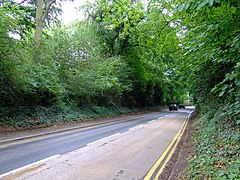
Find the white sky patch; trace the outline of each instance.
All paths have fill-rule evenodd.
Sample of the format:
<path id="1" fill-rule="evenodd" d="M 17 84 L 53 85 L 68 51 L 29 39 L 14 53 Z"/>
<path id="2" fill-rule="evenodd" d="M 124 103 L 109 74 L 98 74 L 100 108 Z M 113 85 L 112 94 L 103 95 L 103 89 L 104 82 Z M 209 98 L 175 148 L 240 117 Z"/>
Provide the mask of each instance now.
<path id="1" fill-rule="evenodd" d="M 62 16 L 61 18 L 64 24 L 68 24 L 74 21 L 79 20 L 83 20 L 84 18 L 83 12 L 78 10 L 78 8 L 86 3 L 87 1 L 91 2 L 94 0 L 76 0 L 72 1 L 63 1 L 62 4 L 62 12 L 63 10 Z"/>
<path id="2" fill-rule="evenodd" d="M 62 14 L 61 19 L 64 24 L 68 24 L 74 21 L 79 20 L 83 20 L 84 18 L 83 12 L 79 11 L 78 8 L 86 3 L 87 1 L 92 2 L 94 1 L 92 0 L 63 0 L 62 2 L 61 0 L 62 12 L 63 10 Z M 20 3 L 24 0 L 15 0 L 15 2 Z"/>
<path id="3" fill-rule="evenodd" d="M 64 0 L 66 1 L 62 1 L 62 12 L 63 10 L 62 16 L 61 18 L 64 24 L 68 24 L 74 21 L 79 20 L 83 20 L 84 18 L 83 12 L 79 11 L 78 8 L 83 5 L 88 1 L 89 2 L 94 2 L 94 0 L 76 0 L 72 1 Z M 148 3 L 148 1 L 147 0 L 142 0 L 142 1 L 146 10 Z"/>

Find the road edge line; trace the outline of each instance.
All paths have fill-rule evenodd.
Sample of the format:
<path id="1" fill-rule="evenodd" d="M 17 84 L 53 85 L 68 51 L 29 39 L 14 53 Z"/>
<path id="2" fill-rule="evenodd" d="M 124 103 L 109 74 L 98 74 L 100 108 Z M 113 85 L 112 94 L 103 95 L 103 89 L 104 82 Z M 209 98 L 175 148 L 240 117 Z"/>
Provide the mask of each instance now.
<path id="1" fill-rule="evenodd" d="M 87 144 L 87 146 L 90 146 L 97 143 L 102 142 L 109 139 L 121 134 L 122 133 L 115 133 L 115 134 L 108 136 L 98 140 L 92 142 Z"/>
<path id="2" fill-rule="evenodd" d="M 168 153 L 169 151 L 170 150 L 177 139 L 179 135 L 185 124 L 186 120 L 185 119 L 184 123 L 178 132 L 174 137 L 173 139 L 167 147 L 162 154 L 155 163 L 147 174 L 144 178 L 144 180 L 148 180 L 151 179 L 151 178 L 156 170 L 164 159 Z"/>
<path id="3" fill-rule="evenodd" d="M 168 155 L 167 158 L 162 166 L 159 170 L 156 176 L 157 179 L 161 174 L 169 161 L 171 158 L 177 147 L 177 146 L 181 139 L 184 133 L 188 123 L 188 119 L 187 118 L 185 125 L 182 130 L 177 139 L 175 144 L 174 145 L 172 149 Z"/>
<path id="4" fill-rule="evenodd" d="M 177 147 L 177 146 L 181 139 L 187 127 L 188 122 L 191 116 L 191 114 L 195 111 L 191 111 L 187 117 L 187 118 L 184 123 L 184 128 L 183 126 L 180 130 L 181 132 L 178 137 L 175 144 L 174 145 L 172 149 L 168 155 L 167 158 L 160 169 L 159 170 L 156 176 L 155 177 L 155 178 L 159 178 L 159 177 L 162 173 L 167 164 L 171 158 Z"/>
<path id="5" fill-rule="evenodd" d="M 128 129 L 128 131 L 131 131 L 139 128 L 144 126 L 144 124 L 141 124 L 139 125 Z"/>
<path id="6" fill-rule="evenodd" d="M 32 163 L 21 167 L 5 173 L 4 174 L 0 174 L 0 179 L 6 176 L 12 175 L 12 174 L 23 171 L 24 170 L 30 168 L 28 167 L 32 167 L 44 162 L 52 159 L 57 158 L 61 156 L 60 154 L 56 154 L 52 156 L 46 158 Z"/>

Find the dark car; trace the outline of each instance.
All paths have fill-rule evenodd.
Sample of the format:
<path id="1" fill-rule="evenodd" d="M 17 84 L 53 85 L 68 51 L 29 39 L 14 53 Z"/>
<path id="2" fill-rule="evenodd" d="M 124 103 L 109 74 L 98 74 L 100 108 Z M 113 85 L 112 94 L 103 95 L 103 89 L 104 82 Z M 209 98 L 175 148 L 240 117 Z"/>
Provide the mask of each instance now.
<path id="1" fill-rule="evenodd" d="M 185 108 L 185 106 L 183 104 L 179 104 L 179 109 L 183 108 L 184 110 Z"/>
<path id="2" fill-rule="evenodd" d="M 169 107 L 169 111 L 174 110 L 178 111 L 178 108 L 176 104 L 170 104 Z"/>

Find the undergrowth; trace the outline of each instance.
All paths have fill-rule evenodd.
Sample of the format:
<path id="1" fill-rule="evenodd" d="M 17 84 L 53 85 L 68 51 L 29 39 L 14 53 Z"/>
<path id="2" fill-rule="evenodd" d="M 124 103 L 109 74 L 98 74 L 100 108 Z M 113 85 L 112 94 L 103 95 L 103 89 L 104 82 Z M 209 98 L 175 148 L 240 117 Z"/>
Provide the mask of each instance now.
<path id="1" fill-rule="evenodd" d="M 209 110 L 209 112 L 204 114 L 195 124 L 196 130 L 195 143 L 196 149 L 195 153 L 191 159 L 190 158 L 191 169 L 188 175 L 188 179 L 222 179 L 220 180 L 229 179 L 234 180 L 240 179 L 240 144 L 239 121 L 239 115 L 235 114 L 234 118 L 228 115 L 231 110 L 227 109 L 221 108 L 217 110 Z"/>
<path id="2" fill-rule="evenodd" d="M 84 107 L 70 106 L 61 106 L 63 107 L 55 106 L 49 107 L 37 106 L 31 107 L 27 106 L 11 107 L 0 107 L 0 127 L 8 128 L 12 128 L 17 130 L 21 130 L 30 128 L 43 127 L 52 126 L 50 125 L 57 124 L 70 123 L 76 121 L 81 121 L 101 117 L 110 117 L 128 113 L 133 112 L 137 112 L 145 110 L 155 109 L 157 108 L 159 110 L 160 107 L 149 107 L 144 109 L 140 108 L 135 108 L 131 109 L 126 107 L 112 106 L 107 107 L 94 105 Z"/>

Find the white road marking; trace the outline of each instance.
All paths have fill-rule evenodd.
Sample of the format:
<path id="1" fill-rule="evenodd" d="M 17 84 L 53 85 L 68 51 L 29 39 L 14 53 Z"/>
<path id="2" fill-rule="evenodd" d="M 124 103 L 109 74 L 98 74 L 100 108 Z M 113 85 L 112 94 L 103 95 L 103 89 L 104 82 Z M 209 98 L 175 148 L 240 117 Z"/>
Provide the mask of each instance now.
<path id="1" fill-rule="evenodd" d="M 129 129 L 129 131 L 139 128 L 143 126 L 143 124 L 139 125 L 135 127 Z"/>
<path id="2" fill-rule="evenodd" d="M 114 134 L 110 136 L 97 140 L 93 142 L 87 144 L 87 146 L 93 145 L 93 144 L 101 142 L 116 136 L 120 134 L 121 133 L 117 133 L 115 134 Z"/>
<path id="3" fill-rule="evenodd" d="M 54 155 L 52 156 L 38 161 L 27 165 L 14 170 L 8 172 L 0 175 L 0 179 L 6 176 L 8 176 L 17 172 L 20 172 L 21 171 L 37 165 L 49 160 L 60 157 L 61 155 L 59 154 Z"/>
<path id="4" fill-rule="evenodd" d="M 153 120 L 149 122 L 147 123 L 149 124 L 155 122 L 157 120 Z"/>
<path id="5" fill-rule="evenodd" d="M 191 115 L 194 111 L 193 109 L 189 114 L 188 113 L 187 119 L 189 119 Z"/>
<path id="6" fill-rule="evenodd" d="M 168 115 L 163 116 L 166 117 L 170 115 Z"/>

